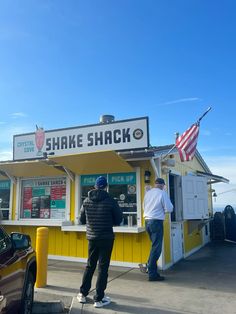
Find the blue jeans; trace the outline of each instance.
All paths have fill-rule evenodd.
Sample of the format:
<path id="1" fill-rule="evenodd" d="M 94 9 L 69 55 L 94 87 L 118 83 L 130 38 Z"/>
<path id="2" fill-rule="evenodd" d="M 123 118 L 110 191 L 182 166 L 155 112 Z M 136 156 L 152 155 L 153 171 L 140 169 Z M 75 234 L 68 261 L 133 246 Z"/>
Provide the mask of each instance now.
<path id="1" fill-rule="evenodd" d="M 146 230 L 152 243 L 152 245 L 147 265 L 148 266 L 148 270 L 149 278 L 154 278 L 158 276 L 159 276 L 157 269 L 157 262 L 161 254 L 162 249 L 163 231 L 163 220 L 157 220 L 151 219 L 145 221 Z"/>

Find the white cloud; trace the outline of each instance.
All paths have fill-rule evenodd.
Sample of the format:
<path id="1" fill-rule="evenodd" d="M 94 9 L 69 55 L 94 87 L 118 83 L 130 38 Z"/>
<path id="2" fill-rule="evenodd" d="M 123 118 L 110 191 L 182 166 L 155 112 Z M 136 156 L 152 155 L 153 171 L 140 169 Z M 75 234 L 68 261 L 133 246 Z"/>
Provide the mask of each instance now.
<path id="1" fill-rule="evenodd" d="M 22 112 L 18 112 L 10 114 L 11 117 L 15 119 L 16 118 L 25 117 L 29 116 L 28 115 Z"/>
<path id="2" fill-rule="evenodd" d="M 183 98 L 170 101 L 169 101 L 162 103 L 156 105 L 159 106 L 163 106 L 167 105 L 180 103 L 187 102 L 198 101 L 202 99 L 195 97 L 191 97 L 189 98 Z"/>
<path id="3" fill-rule="evenodd" d="M 13 156 L 13 155 L 12 151 L 6 151 L 0 150 L 0 161 L 12 160 Z"/>

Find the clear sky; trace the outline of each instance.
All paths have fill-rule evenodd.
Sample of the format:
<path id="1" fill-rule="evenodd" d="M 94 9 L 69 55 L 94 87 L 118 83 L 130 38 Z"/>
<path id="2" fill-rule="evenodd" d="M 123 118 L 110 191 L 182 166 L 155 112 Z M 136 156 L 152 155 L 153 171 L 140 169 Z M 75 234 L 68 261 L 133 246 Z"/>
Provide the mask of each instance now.
<path id="1" fill-rule="evenodd" d="M 12 139 L 14 134 L 34 132 L 36 124 L 47 130 L 97 123 L 101 114 L 113 114 L 117 120 L 145 116 L 149 116 L 151 144 L 156 146 L 174 143 L 174 133 L 178 131 L 182 134 L 211 105 L 212 109 L 202 121 L 199 136 L 198 149 L 213 173 L 230 179 L 230 184 L 215 184 L 214 187 L 219 195 L 214 205 L 236 204 L 236 191 L 220 194 L 221 192 L 236 189 L 236 86 L 235 82 L 236 70 L 236 0 L 118 0 L 76 0 L 64 1 L 1 0 L 0 9 L 0 160 L 12 159 Z"/>

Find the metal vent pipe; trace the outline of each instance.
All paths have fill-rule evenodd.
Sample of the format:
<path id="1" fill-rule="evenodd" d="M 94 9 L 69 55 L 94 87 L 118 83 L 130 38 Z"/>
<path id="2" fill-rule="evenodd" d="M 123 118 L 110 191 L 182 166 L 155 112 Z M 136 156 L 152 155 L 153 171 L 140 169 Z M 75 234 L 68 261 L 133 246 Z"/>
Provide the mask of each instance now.
<path id="1" fill-rule="evenodd" d="M 115 118 L 113 115 L 103 115 L 101 116 L 100 117 L 100 123 L 104 124 L 114 122 Z"/>

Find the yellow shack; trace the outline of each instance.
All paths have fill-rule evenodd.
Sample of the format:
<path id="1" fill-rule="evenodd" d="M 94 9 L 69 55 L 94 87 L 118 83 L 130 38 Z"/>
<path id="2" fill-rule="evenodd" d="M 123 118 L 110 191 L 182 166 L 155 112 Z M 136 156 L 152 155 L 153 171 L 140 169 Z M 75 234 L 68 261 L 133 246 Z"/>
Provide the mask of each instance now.
<path id="1" fill-rule="evenodd" d="M 159 147 L 150 146 L 148 117 L 116 121 L 113 116 L 103 115 L 98 124 L 52 130 L 44 130 L 38 127 L 36 132 L 15 135 L 13 139 L 13 160 L 0 162 L 0 211 L 3 218 L 2 222 L 8 232 L 19 231 L 29 234 L 35 246 L 36 228 L 43 225 L 49 228 L 49 259 L 85 262 L 87 257 L 86 227 L 78 224 L 78 216 L 81 205 L 89 190 L 93 187 L 97 176 L 102 175 L 107 177 L 109 193 L 117 200 L 123 212 L 123 220 L 120 226 L 114 228 L 116 235 L 111 264 L 120 266 L 137 267 L 139 263 L 145 263 L 149 254 L 150 242 L 144 228 L 142 202 L 147 185 L 152 185 L 156 177 L 163 177 L 167 183 L 167 189 L 174 206 L 174 213 L 166 215 L 163 251 L 158 263 L 160 268 L 165 269 L 171 266 L 179 260 L 188 256 L 210 241 L 209 219 L 212 213 L 212 183 L 229 181 L 212 173 L 197 150 L 193 161 L 181 162 L 177 150 L 171 145 Z"/>

